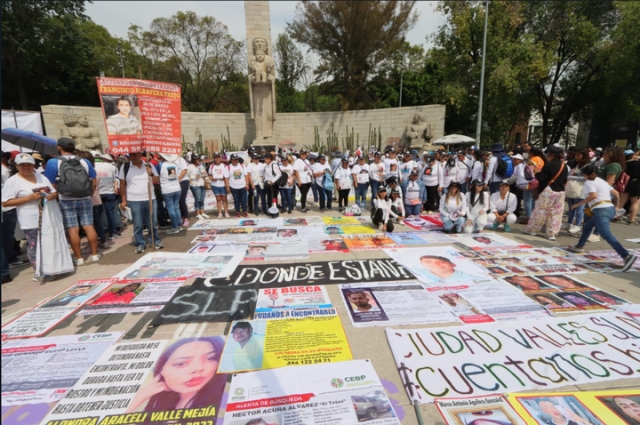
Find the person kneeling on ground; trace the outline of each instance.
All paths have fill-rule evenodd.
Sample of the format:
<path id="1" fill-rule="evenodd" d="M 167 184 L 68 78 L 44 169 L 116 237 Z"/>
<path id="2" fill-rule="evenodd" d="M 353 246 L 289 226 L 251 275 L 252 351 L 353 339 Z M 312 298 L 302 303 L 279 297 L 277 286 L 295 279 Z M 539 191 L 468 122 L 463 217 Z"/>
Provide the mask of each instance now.
<path id="1" fill-rule="evenodd" d="M 465 233 L 481 233 L 486 225 L 488 220 L 489 200 L 489 195 L 487 191 L 484 191 L 484 181 L 477 179 L 472 182 L 471 190 L 467 197 L 468 203 L 468 215 L 464 227 Z"/>
<path id="2" fill-rule="evenodd" d="M 581 235 L 577 244 L 569 248 L 572 252 L 582 253 L 587 240 L 594 228 L 599 232 L 601 236 L 617 253 L 624 261 L 621 271 L 626 272 L 632 267 L 638 256 L 627 251 L 613 235 L 610 229 L 610 221 L 615 216 L 616 210 L 615 205 L 619 200 L 619 193 L 610 187 L 607 181 L 597 177 L 597 167 L 593 165 L 588 165 L 580 169 L 586 180 L 582 194 L 584 199 L 571 207 L 575 209 L 585 204 L 589 206 L 592 215 L 589 219 L 583 226 Z M 611 197 L 614 198 L 615 204 L 612 202 Z"/>
<path id="3" fill-rule="evenodd" d="M 491 212 L 487 215 L 488 222 L 492 224 L 492 230 L 497 230 L 500 225 L 504 225 L 505 232 L 510 232 L 510 226 L 516 222 L 517 218 L 514 213 L 518 202 L 515 194 L 510 193 L 510 183 L 506 180 L 501 180 L 499 187 L 499 192 L 491 194 L 490 198 Z"/>
<path id="4" fill-rule="evenodd" d="M 374 207 L 371 212 L 371 216 L 373 224 L 383 231 L 389 233 L 393 232 L 394 228 L 393 219 L 399 216 L 397 209 L 392 206 L 392 201 L 386 198 L 387 192 L 386 188 L 383 186 L 378 189 L 376 198 L 374 200 Z"/>
<path id="5" fill-rule="evenodd" d="M 459 191 L 461 186 L 459 182 L 454 181 L 449 184 L 446 194 L 440 203 L 440 213 L 441 219 L 444 225 L 444 233 L 451 233 L 453 230 L 458 233 L 462 232 L 463 226 L 465 222 L 465 218 L 467 211 L 467 203 L 466 196 Z"/>

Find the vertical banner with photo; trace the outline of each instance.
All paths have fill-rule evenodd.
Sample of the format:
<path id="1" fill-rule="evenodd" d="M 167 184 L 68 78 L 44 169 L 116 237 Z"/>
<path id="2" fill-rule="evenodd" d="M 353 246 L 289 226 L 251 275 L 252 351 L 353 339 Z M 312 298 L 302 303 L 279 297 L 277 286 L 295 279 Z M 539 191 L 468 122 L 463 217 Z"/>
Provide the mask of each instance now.
<path id="1" fill-rule="evenodd" d="M 526 425 L 525 421 L 520 417 L 506 399 L 500 395 L 491 395 L 485 397 L 463 398 L 451 398 L 435 399 L 434 402 L 447 425 Z"/>
<path id="2" fill-rule="evenodd" d="M 109 145 L 112 153 L 119 154 L 147 151 L 177 154 L 182 152 L 181 105 L 181 90 L 179 85 L 161 82 L 121 78 L 102 77 L 97 79 L 98 89 L 107 132 Z"/>

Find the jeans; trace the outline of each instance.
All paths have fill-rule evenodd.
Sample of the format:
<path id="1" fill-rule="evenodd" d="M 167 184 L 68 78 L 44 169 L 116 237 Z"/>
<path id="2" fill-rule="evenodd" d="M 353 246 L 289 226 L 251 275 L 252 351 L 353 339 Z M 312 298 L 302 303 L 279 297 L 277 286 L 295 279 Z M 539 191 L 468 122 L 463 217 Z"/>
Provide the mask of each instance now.
<path id="1" fill-rule="evenodd" d="M 115 235 L 116 231 L 116 219 L 115 215 L 116 203 L 117 203 L 115 194 L 107 194 L 103 195 L 100 195 L 104 209 L 106 214 L 108 227 L 108 231 L 111 236 Z"/>
<path id="2" fill-rule="evenodd" d="M 407 218 L 409 216 L 419 216 L 422 205 L 421 203 L 414 205 L 407 204 L 405 203 L 404 205 Z"/>
<path id="3" fill-rule="evenodd" d="M 197 210 L 201 210 L 204 208 L 205 188 L 204 186 L 191 186 L 190 188 L 194 198 L 194 209 Z"/>
<path id="4" fill-rule="evenodd" d="M 610 222 L 615 215 L 615 208 L 611 206 L 609 207 L 596 208 L 592 210 L 593 216 L 586 221 L 582 229 L 580 239 L 577 245 L 579 247 L 584 247 L 591 233 L 594 228 L 599 231 L 601 237 L 616 251 L 618 255 L 624 259 L 629 255 L 629 253 L 612 234 L 610 230 Z"/>
<path id="5" fill-rule="evenodd" d="M 261 211 L 265 214 L 267 213 L 266 210 L 267 212 L 266 196 L 264 188 L 261 186 L 256 186 L 256 196 L 253 196 L 254 205 L 252 206 L 254 207 L 253 212 L 257 214 L 257 213 Z M 259 200 L 262 204 L 262 210 L 259 209 Z"/>
<path id="6" fill-rule="evenodd" d="M 488 184 L 490 193 L 491 194 L 498 192 L 499 192 L 500 181 L 496 181 L 498 182 L 491 182 Z"/>
<path id="7" fill-rule="evenodd" d="M 242 211 L 243 213 L 247 213 L 247 191 L 244 187 L 242 188 L 230 188 L 233 197 L 234 203 L 234 208 L 237 215 Z"/>
<path id="8" fill-rule="evenodd" d="M 379 187 L 383 184 L 381 182 L 371 179 L 370 182 L 372 194 L 371 199 L 371 206 L 372 210 L 374 206 L 374 199 L 376 198 Z"/>
<path id="9" fill-rule="evenodd" d="M 441 221 L 443 222 L 444 226 L 444 230 L 448 231 L 452 229 L 455 224 L 456 228 L 456 229 L 459 233 L 463 231 L 463 227 L 466 220 L 465 217 L 459 217 L 455 222 L 451 220 L 448 216 L 445 216 L 441 214 Z"/>
<path id="10" fill-rule="evenodd" d="M 523 190 L 523 194 L 524 214 L 526 218 L 532 217 L 531 216 L 531 215 L 535 206 L 535 201 L 533 198 L 533 191 L 531 190 Z"/>
<path id="11" fill-rule="evenodd" d="M 145 240 L 143 232 L 143 226 L 146 224 L 149 229 L 153 228 L 154 241 L 156 245 L 160 243 L 158 228 L 157 213 L 157 200 L 153 199 L 152 203 L 153 211 L 152 217 L 153 225 L 154 226 L 149 226 L 149 203 L 147 200 L 143 201 L 128 201 L 126 205 L 130 208 L 133 217 L 134 233 L 135 242 L 136 246 L 145 245 Z M 151 243 L 151 231 L 147 235 L 147 240 L 150 245 Z"/>
<path id="12" fill-rule="evenodd" d="M 319 196 L 319 205 L 320 209 L 331 208 L 332 198 L 332 191 L 327 190 L 326 191 L 322 185 L 316 183 L 314 186 L 316 189 Z"/>
<path id="13" fill-rule="evenodd" d="M 465 194 L 467 193 L 468 183 L 466 182 L 462 183 L 460 183 L 460 192 Z"/>
<path id="14" fill-rule="evenodd" d="M 180 207 L 180 203 L 181 191 L 174 192 L 168 193 L 163 194 L 165 204 L 168 214 L 170 218 L 172 230 L 178 228 L 182 223 L 182 219 Z"/>
<path id="15" fill-rule="evenodd" d="M 179 200 L 179 209 L 181 214 L 181 218 L 187 219 L 189 216 L 188 208 L 186 202 L 186 197 L 189 190 L 190 183 L 189 179 L 181 182 L 180 183 L 181 190 Z"/>
<path id="16" fill-rule="evenodd" d="M 2 250 L 3 252 L 2 269 L 5 270 L 5 264 L 8 270 L 8 264 L 17 260 L 17 255 L 15 249 L 15 241 L 14 237 L 17 220 L 17 211 L 14 207 L 14 209 L 2 213 L 1 233 L 2 237 Z"/>
<path id="17" fill-rule="evenodd" d="M 369 186 L 369 184 L 367 183 L 359 183 L 357 188 L 355 188 L 355 202 L 361 209 L 365 209 L 366 207 L 366 198 Z"/>
<path id="18" fill-rule="evenodd" d="M 319 194 L 318 189 L 315 183 L 312 183 L 311 186 L 311 190 L 313 194 L 314 201 L 316 204 L 319 200 Z"/>
<path id="19" fill-rule="evenodd" d="M 94 205 L 93 208 L 93 225 L 98 237 L 99 243 L 106 243 L 107 240 L 102 221 L 102 215 L 103 205 Z"/>
<path id="20" fill-rule="evenodd" d="M 291 211 L 293 208 L 293 188 L 280 188 L 281 201 L 281 205 L 283 210 Z"/>
<path id="21" fill-rule="evenodd" d="M 569 208 L 568 215 L 568 224 L 572 224 L 575 217 L 575 225 L 580 227 L 583 223 L 584 215 L 584 208 L 585 208 L 584 204 L 575 209 L 570 208 L 584 199 L 574 198 L 565 198 Z"/>

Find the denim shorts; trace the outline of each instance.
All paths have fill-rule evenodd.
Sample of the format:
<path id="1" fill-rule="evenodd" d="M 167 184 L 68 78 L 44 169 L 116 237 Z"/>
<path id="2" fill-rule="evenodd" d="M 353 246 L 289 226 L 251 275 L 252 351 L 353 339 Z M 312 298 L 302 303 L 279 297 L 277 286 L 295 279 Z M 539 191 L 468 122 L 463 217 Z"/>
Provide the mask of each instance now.
<path id="1" fill-rule="evenodd" d="M 93 226 L 93 209 L 92 202 L 90 198 L 85 199 L 61 200 L 60 205 L 63 218 L 64 227 L 65 229 L 76 228 L 82 226 Z"/>
<path id="2" fill-rule="evenodd" d="M 220 187 L 212 186 L 212 190 L 214 195 L 217 196 L 226 195 L 226 187 Z"/>

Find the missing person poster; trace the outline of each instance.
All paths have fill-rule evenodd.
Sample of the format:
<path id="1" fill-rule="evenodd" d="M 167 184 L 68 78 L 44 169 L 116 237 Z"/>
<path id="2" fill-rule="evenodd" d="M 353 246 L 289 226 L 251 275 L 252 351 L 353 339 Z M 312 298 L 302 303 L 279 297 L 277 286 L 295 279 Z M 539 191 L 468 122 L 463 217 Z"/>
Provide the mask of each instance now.
<path id="1" fill-rule="evenodd" d="M 307 239 L 309 249 L 309 253 L 338 253 L 342 252 L 344 253 L 349 252 L 349 249 L 345 243 L 342 239 L 318 238 L 320 239 Z"/>
<path id="2" fill-rule="evenodd" d="M 490 395 L 492 396 L 467 398 L 449 398 L 435 399 L 434 402 L 447 425 L 526 425 L 524 420 L 520 417 L 506 399 L 500 395 Z"/>
<path id="3" fill-rule="evenodd" d="M 84 419 L 84 423 L 92 425 L 123 424 L 162 424 L 171 423 L 185 425 L 199 422 L 205 425 L 214 423 L 219 411 L 227 376 L 216 373 L 225 339 L 218 336 L 185 338 L 170 341 L 166 340 L 122 343 L 113 345 L 78 382 L 57 405 L 42 424 L 55 425 L 63 421 Z"/>
<path id="4" fill-rule="evenodd" d="M 310 286 L 296 286 L 281 288 L 270 288 L 260 289 L 258 296 L 256 311 L 254 315 L 254 319 L 262 319 L 285 318 L 290 316 L 290 310 L 326 309 L 333 308 L 325 287 L 323 286 L 312 285 Z"/>
<path id="5" fill-rule="evenodd" d="M 636 389 L 628 390 L 606 390 L 598 391 L 551 393 L 528 393 L 508 394 L 509 400 L 516 411 L 525 421 L 529 425 L 541 425 L 561 423 L 572 424 L 607 425 L 636 425 L 640 423 L 640 390 Z"/>
<path id="6" fill-rule="evenodd" d="M 530 248 L 534 248 L 530 245 L 524 244 L 494 233 L 482 233 L 480 234 L 458 234 L 452 236 L 456 242 L 474 250 L 487 250 L 504 248 L 504 247 Z"/>
<path id="7" fill-rule="evenodd" d="M 239 321 L 233 323 L 229 336 L 225 345 L 219 369 L 220 373 L 233 373 L 243 371 L 278 368 L 293 365 L 309 365 L 319 363 L 334 363 L 352 359 L 351 351 L 342 325 L 335 309 L 331 308 L 320 312 L 321 314 L 299 319 L 267 320 Z M 315 314 L 318 310 L 299 310 L 301 317 L 307 312 Z"/>
<path id="8" fill-rule="evenodd" d="M 95 296 L 107 287 L 117 281 L 116 277 L 108 279 L 80 281 L 8 323 L 2 327 L 2 339 L 23 338 L 28 338 L 41 336 L 47 333 L 59 323 L 72 314 L 78 309 L 87 303 Z"/>
<path id="9" fill-rule="evenodd" d="M 107 132 L 109 145 L 112 153 L 119 154 L 146 151 L 174 154 L 180 154 L 182 150 L 181 105 L 181 89 L 179 85 L 161 82 L 122 78 L 100 77 L 97 81 L 98 89 Z"/>
<path id="10" fill-rule="evenodd" d="M 363 422 L 373 425 L 397 425 L 401 424 L 382 385 L 369 360 L 355 360 L 329 364 L 319 364 L 295 367 L 286 367 L 275 370 L 266 370 L 235 375 L 231 383 L 230 394 L 225 412 L 223 425 L 244 425 L 248 424 L 291 425 L 299 424 L 312 425 L 334 424 L 355 425 Z"/>
<path id="11" fill-rule="evenodd" d="M 242 254 L 238 252 L 226 254 L 202 254 L 174 253 L 170 252 L 162 253 L 157 252 L 148 254 L 141 258 L 128 268 L 116 275 L 116 277 L 124 279 L 159 278 L 187 279 L 201 277 L 211 277 L 215 278 L 228 276 L 233 272 L 242 259 Z"/>
<path id="12" fill-rule="evenodd" d="M 392 283 L 357 284 L 344 284 L 339 286 L 353 325 L 356 327 L 416 324 L 459 323 L 457 317 L 434 296 L 427 292 L 424 285 L 418 282 L 394 282 Z"/>
<path id="13" fill-rule="evenodd" d="M 388 236 L 384 234 L 380 234 L 376 235 L 360 235 L 344 236 L 344 241 L 350 250 L 355 251 L 377 250 L 387 248 L 397 248 L 398 244 Z"/>
<path id="14" fill-rule="evenodd" d="M 569 321 L 556 318 L 526 322 L 507 322 L 464 326 L 459 328 L 436 328 L 409 330 L 388 328 L 386 333 L 398 370 L 409 398 L 422 403 L 429 403 L 435 398 L 487 396 L 496 393 L 501 394 L 529 390 L 547 390 L 562 386 L 640 377 L 637 347 L 640 337 L 640 324 L 630 318 L 615 314 L 593 314 L 588 316 L 575 316 Z"/>
<path id="15" fill-rule="evenodd" d="M 359 225 L 361 224 L 356 217 L 342 216 L 323 216 L 322 219 L 325 225 L 330 226 L 355 225 Z"/>
<path id="16" fill-rule="evenodd" d="M 253 242 L 248 245 L 244 255 L 244 261 L 256 261 L 279 260 L 288 260 L 305 259 L 309 258 L 309 250 L 307 241 L 303 239 L 292 239 L 285 242 Z"/>
<path id="17" fill-rule="evenodd" d="M 76 314 L 81 315 L 110 314 L 125 313 L 134 313 L 154 311 L 160 311 L 169 300 L 173 297 L 176 292 L 185 282 L 185 280 L 169 279 L 137 279 L 133 280 L 121 280 L 115 283 L 104 291 L 92 302 L 86 305 L 82 310 Z"/>
<path id="18" fill-rule="evenodd" d="M 7 406 L 54 402 L 60 400 L 64 395 L 101 356 L 110 346 L 120 338 L 122 332 L 87 334 L 39 338 L 8 341 L 2 344 L 2 407 Z"/>

